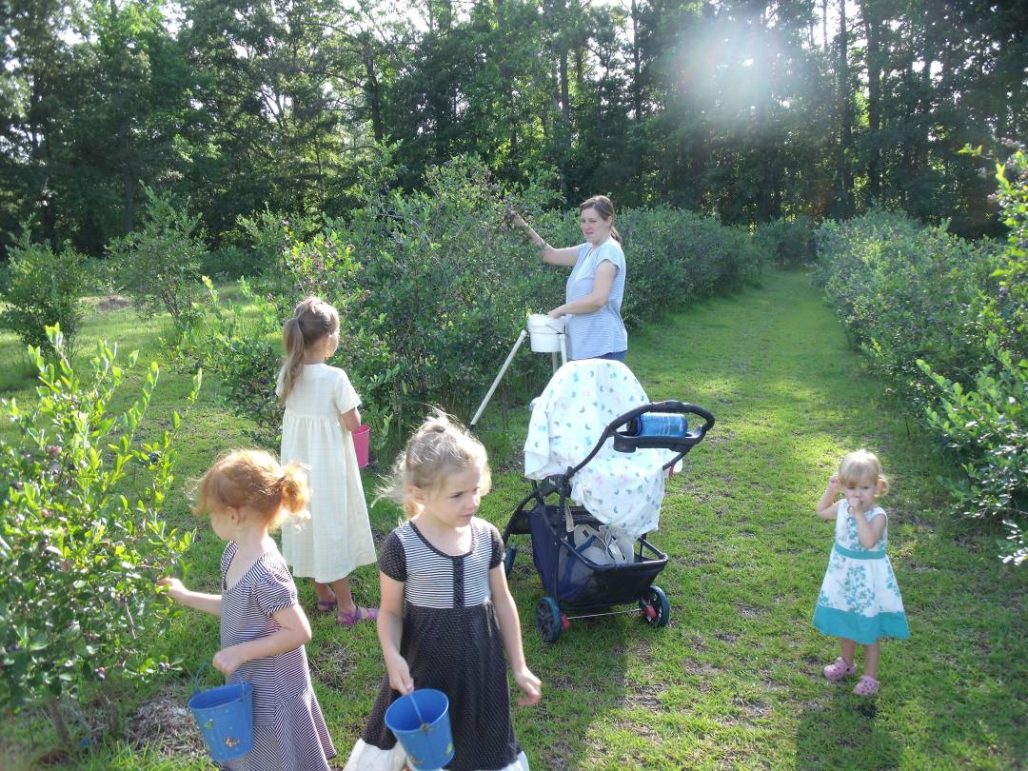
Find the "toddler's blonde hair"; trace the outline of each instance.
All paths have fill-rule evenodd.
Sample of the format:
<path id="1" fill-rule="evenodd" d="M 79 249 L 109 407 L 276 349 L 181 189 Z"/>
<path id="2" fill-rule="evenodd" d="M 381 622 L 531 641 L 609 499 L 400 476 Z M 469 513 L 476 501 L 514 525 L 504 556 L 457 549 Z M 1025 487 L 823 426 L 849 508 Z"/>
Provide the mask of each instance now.
<path id="1" fill-rule="evenodd" d="M 479 490 L 481 495 L 487 494 L 491 486 L 491 476 L 486 449 L 459 421 L 436 408 L 415 432 L 395 461 L 391 474 L 377 490 L 379 498 L 387 498 L 403 506 L 406 516 L 411 519 L 420 509 L 407 491 L 411 485 L 431 492 L 439 489 L 450 475 L 477 468 L 481 475 Z"/>
<path id="2" fill-rule="evenodd" d="M 847 454 L 841 461 L 838 472 L 838 478 L 842 484 L 857 483 L 868 480 L 882 485 L 881 494 L 887 493 L 889 486 L 889 482 L 883 472 L 882 466 L 877 456 L 864 448 Z"/>
<path id="3" fill-rule="evenodd" d="M 219 512 L 229 508 L 246 507 L 258 513 L 271 531 L 277 528 L 285 516 L 304 515 L 310 497 L 306 471 L 302 465 L 293 462 L 282 466 L 276 458 L 264 450 L 242 449 L 230 451 L 218 459 L 195 484 L 195 504 L 192 509 L 195 514 Z"/>

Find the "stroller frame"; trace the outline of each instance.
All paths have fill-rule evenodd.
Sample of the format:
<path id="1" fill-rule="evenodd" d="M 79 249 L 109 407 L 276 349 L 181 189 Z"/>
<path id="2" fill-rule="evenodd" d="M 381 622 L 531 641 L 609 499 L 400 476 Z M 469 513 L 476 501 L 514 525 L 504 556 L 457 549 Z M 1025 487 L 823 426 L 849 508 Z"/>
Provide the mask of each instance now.
<path id="1" fill-rule="evenodd" d="M 582 507 L 570 503 L 572 478 L 596 456 L 611 436 L 615 451 L 630 453 L 640 448 L 669 449 L 677 454 L 662 466 L 665 471 L 671 468 L 705 437 L 716 420 L 710 412 L 691 404 L 670 400 L 641 405 L 619 416 L 608 424 L 587 456 L 576 465 L 540 481 L 532 480 L 532 491 L 517 505 L 502 535 L 505 544 L 504 569 L 509 578 L 518 549 L 509 540 L 511 535 L 531 535 L 533 558 L 546 594 L 536 603 L 536 627 L 545 642 L 555 642 L 573 619 L 640 612 L 648 624 L 655 627 L 664 627 L 670 619 L 670 606 L 666 593 L 652 582 L 667 563 L 667 556 L 648 541 L 645 534 L 636 539 L 632 562 L 601 566 L 576 550 L 570 540 L 571 528 L 581 524 L 596 526 L 602 524 Z M 703 418 L 703 425 L 680 436 L 631 436 L 617 432 L 645 413 L 693 414 Z M 639 609 L 611 611 L 610 607 L 636 602 Z M 556 506 L 547 502 L 553 495 L 557 498 Z"/>

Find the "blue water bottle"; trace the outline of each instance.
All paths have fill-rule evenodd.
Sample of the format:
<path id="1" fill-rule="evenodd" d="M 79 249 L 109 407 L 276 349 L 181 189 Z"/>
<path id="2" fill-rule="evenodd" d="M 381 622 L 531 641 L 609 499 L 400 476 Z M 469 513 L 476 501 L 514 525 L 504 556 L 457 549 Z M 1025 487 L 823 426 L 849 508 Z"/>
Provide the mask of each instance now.
<path id="1" fill-rule="evenodd" d="M 654 413 L 645 413 L 629 421 L 626 427 L 625 435 L 635 437 L 671 437 L 680 438 L 685 437 L 688 431 L 688 422 L 685 416 L 680 414 Z"/>

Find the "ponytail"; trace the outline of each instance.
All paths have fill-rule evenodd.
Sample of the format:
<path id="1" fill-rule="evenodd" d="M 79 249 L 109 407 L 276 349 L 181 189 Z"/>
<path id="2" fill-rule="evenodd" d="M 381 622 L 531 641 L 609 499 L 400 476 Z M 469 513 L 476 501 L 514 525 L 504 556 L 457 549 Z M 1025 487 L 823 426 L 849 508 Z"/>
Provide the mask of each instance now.
<path id="1" fill-rule="evenodd" d="M 195 514 L 211 513 L 229 508 L 247 508 L 261 517 L 261 522 L 271 530 L 275 530 L 285 516 L 306 517 L 310 494 L 305 467 L 294 462 L 282 467 L 274 456 L 262 450 L 245 449 L 231 451 L 219 458 L 195 484 L 194 496 L 196 501 L 192 509 Z"/>
<path id="2" fill-rule="evenodd" d="M 278 482 L 280 501 L 279 510 L 287 515 L 294 516 L 305 511 L 310 499 L 310 492 L 307 481 L 306 471 L 302 465 L 296 462 L 290 462 L 282 468 L 282 472 Z"/>
<path id="3" fill-rule="evenodd" d="M 285 322 L 283 329 L 283 344 L 286 354 L 286 359 L 280 373 L 279 404 L 284 407 L 287 397 L 291 392 L 302 368 L 305 349 L 303 335 L 298 319 L 294 316 Z"/>
<path id="4" fill-rule="evenodd" d="M 334 307 L 316 297 L 307 297 L 295 307 L 293 317 L 287 320 L 283 326 L 283 344 L 286 354 L 286 359 L 280 371 L 278 393 L 280 405 L 284 406 L 302 371 L 305 356 L 309 348 L 327 336 L 339 330 L 339 315 Z"/>

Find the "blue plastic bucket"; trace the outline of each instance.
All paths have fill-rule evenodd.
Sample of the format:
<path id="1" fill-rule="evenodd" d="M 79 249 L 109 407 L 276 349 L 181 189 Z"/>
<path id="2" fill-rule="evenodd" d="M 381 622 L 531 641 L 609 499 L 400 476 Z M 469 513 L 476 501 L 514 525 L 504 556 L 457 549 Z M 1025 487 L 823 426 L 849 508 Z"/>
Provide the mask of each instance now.
<path id="1" fill-rule="evenodd" d="M 407 755 L 409 763 L 417 771 L 428 771 L 441 768 L 451 761 L 455 753 L 448 712 L 448 699 L 445 693 L 434 689 L 418 689 L 394 701 L 385 713 L 385 724 L 394 733 Z"/>
<path id="2" fill-rule="evenodd" d="M 202 691 L 197 690 L 202 669 L 194 676 L 194 693 L 187 703 L 203 736 L 209 751 L 214 761 L 221 762 L 241 757 L 253 749 L 253 687 L 250 683 L 240 682 L 217 687 Z"/>

